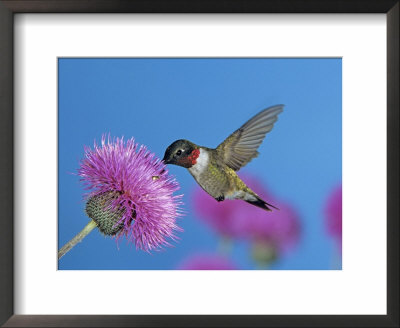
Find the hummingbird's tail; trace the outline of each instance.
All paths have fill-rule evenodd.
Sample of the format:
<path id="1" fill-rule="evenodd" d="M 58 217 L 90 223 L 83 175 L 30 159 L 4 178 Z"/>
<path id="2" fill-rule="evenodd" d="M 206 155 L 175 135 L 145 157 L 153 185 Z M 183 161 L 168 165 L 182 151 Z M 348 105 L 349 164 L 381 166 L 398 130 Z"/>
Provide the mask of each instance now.
<path id="1" fill-rule="evenodd" d="M 274 209 L 278 210 L 280 209 L 276 207 L 271 204 L 270 204 L 266 202 L 260 198 L 258 197 L 254 197 L 257 199 L 253 200 L 244 200 L 247 202 L 258 207 L 263 209 L 267 211 L 272 211 L 270 207 L 274 208 Z"/>

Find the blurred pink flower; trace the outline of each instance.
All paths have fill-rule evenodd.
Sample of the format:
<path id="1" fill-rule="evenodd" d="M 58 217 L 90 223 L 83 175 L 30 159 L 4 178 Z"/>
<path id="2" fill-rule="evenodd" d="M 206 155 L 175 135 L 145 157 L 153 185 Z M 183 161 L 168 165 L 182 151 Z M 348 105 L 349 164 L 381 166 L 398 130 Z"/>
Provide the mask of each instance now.
<path id="1" fill-rule="evenodd" d="M 239 227 L 236 226 L 235 221 L 234 214 L 240 207 L 239 201 L 231 201 L 227 200 L 222 202 L 218 202 L 209 195 L 202 189 L 200 187 L 196 186 L 194 193 L 192 195 L 192 200 L 194 208 L 199 215 L 201 219 L 213 228 L 220 234 L 225 237 L 238 237 L 242 236 L 242 232 Z"/>
<path id="2" fill-rule="evenodd" d="M 218 255 L 210 254 L 199 254 L 192 256 L 185 260 L 183 262 L 179 267 L 179 269 L 184 270 L 233 270 L 237 269 L 233 263 L 228 259 L 224 257 Z"/>
<path id="3" fill-rule="evenodd" d="M 250 240 L 254 242 L 264 241 L 275 247 L 278 252 L 286 250 L 296 244 L 299 238 L 300 230 L 299 217 L 292 207 L 284 202 L 278 200 L 272 195 L 254 178 L 248 176 L 244 176 L 243 181 L 258 194 L 261 198 L 279 208 L 279 210 L 266 211 L 240 200 L 226 200 L 219 203 L 198 187 L 193 194 L 194 209 L 198 212 L 200 218 L 212 227 L 220 234 L 227 237 Z"/>
<path id="4" fill-rule="evenodd" d="M 328 233 L 338 241 L 340 249 L 341 248 L 342 238 L 342 186 L 340 185 L 332 190 L 329 196 L 325 205 L 324 212 L 326 221 L 326 225 Z"/>

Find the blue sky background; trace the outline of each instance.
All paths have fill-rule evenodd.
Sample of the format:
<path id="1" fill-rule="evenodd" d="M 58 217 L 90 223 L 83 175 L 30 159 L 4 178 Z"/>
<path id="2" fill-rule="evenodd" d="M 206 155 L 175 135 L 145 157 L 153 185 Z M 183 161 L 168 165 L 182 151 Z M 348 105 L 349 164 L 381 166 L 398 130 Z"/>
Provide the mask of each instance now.
<path id="1" fill-rule="evenodd" d="M 326 231 L 323 213 L 324 202 L 332 189 L 341 183 L 342 167 L 342 59 L 141 59 L 137 58 L 95 59 L 60 58 L 59 63 L 59 122 L 58 131 L 59 159 L 58 163 L 59 195 L 58 239 L 60 248 L 85 226 L 88 220 L 84 212 L 83 189 L 78 177 L 70 172 L 76 172 L 83 154 L 84 145 L 92 146 L 94 140 L 100 141 L 102 134 L 109 133 L 113 136 L 134 137 L 139 144 L 144 144 L 161 159 L 167 146 L 177 139 L 183 138 L 208 147 L 215 147 L 258 111 L 276 104 L 285 104 L 285 108 L 274 128 L 259 148 L 260 156 L 248 164 L 241 172 L 255 175 L 279 198 L 291 204 L 298 212 L 301 220 L 302 234 L 298 245 L 272 265 L 270 269 L 323 269 L 342 268 L 335 243 Z M 184 230 L 174 247 L 148 254 L 121 240 L 118 248 L 114 239 L 105 237 L 95 230 L 59 261 L 59 269 L 174 269 L 191 254 L 217 251 L 219 239 L 215 232 L 198 219 L 192 208 L 190 195 L 196 183 L 186 169 L 171 165 L 168 170 L 180 183 L 187 215 L 178 222 Z M 248 255 L 248 245 L 242 242 L 234 244 L 231 258 L 239 268 L 251 269 L 255 266 Z"/>

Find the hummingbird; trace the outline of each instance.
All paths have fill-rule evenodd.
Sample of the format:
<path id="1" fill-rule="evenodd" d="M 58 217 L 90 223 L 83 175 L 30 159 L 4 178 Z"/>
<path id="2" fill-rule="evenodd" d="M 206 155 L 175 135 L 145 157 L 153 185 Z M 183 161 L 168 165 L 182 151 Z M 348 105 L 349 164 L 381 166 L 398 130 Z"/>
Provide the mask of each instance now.
<path id="1" fill-rule="evenodd" d="M 190 141 L 183 139 L 177 140 L 167 147 L 163 160 L 165 164 L 173 164 L 186 168 L 202 188 L 202 189 L 219 202 L 229 199 L 240 199 L 270 212 L 272 208 L 279 209 L 268 203 L 262 199 L 244 183 L 236 173 L 240 168 L 244 166 L 260 154 L 257 150 L 268 132 L 272 130 L 274 123 L 278 120 L 277 116 L 283 111 L 283 105 L 276 105 L 263 110 L 251 118 L 214 149 L 197 145 Z"/>

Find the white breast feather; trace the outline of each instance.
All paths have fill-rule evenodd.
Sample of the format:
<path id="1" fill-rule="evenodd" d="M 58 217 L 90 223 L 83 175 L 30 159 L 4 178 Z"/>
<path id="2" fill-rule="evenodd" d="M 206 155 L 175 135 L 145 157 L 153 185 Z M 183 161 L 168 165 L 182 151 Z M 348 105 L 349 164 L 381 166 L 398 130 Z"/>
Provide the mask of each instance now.
<path id="1" fill-rule="evenodd" d="M 196 177 L 197 177 L 202 174 L 207 167 L 209 162 L 209 157 L 208 152 L 200 148 L 200 152 L 199 156 L 196 161 L 196 164 L 192 166 L 192 167 L 188 169 L 193 176 Z"/>

